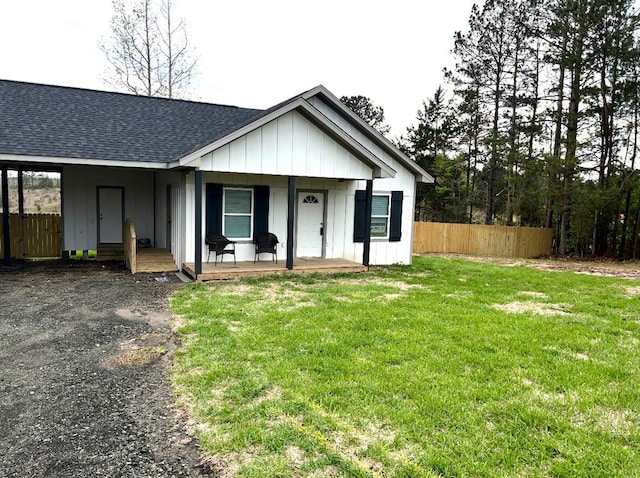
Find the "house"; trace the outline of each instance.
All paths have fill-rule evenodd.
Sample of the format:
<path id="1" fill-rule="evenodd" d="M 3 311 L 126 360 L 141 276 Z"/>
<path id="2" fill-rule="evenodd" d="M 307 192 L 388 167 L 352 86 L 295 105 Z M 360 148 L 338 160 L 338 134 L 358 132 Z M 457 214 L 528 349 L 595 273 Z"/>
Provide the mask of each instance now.
<path id="1" fill-rule="evenodd" d="M 178 269 L 190 264 L 197 275 L 208 258 L 205 234 L 219 232 L 236 241 L 237 261 L 254 261 L 253 235 L 267 230 L 280 238 L 278 254 L 288 269 L 294 268 L 294 257 L 339 258 L 364 264 L 411 263 L 412 231 L 417 181 L 432 183 L 434 178 L 345 106 L 321 85 L 265 110 L 252 109 L 12 81 L 0 80 L 0 166 L 6 178 L 6 170 L 60 170 L 62 181 L 63 250 L 92 250 L 105 243 L 122 243 L 124 218 L 131 218 L 138 238 L 147 238 L 154 247 L 168 249 Z"/>

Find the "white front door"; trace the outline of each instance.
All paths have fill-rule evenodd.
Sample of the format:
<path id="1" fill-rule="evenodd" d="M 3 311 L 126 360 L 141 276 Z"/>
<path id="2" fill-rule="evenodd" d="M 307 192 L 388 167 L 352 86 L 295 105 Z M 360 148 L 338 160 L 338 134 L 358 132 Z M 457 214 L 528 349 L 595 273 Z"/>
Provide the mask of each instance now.
<path id="1" fill-rule="evenodd" d="M 296 253 L 297 257 L 322 257 L 323 249 L 324 223 L 324 193 L 312 192 L 298 192 L 297 235 L 297 240 Z"/>
<path id="2" fill-rule="evenodd" d="M 98 199 L 99 243 L 122 243 L 123 239 L 123 189 L 112 187 L 100 187 L 98 190 Z"/>

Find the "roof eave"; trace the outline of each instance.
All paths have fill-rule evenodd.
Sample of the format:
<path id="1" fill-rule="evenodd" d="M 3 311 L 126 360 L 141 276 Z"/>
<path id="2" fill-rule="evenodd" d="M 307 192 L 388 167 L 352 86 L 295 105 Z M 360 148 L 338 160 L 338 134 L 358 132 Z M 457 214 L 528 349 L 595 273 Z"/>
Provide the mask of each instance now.
<path id="1" fill-rule="evenodd" d="M 169 163 L 163 162 L 139 161 L 117 160 L 79 158 L 73 158 L 46 156 L 23 155 L 9 154 L 4 154 L 0 153 L 0 162 L 11 163 L 49 164 L 57 166 L 72 165 L 98 166 L 119 167 L 143 169 L 169 169 Z"/>

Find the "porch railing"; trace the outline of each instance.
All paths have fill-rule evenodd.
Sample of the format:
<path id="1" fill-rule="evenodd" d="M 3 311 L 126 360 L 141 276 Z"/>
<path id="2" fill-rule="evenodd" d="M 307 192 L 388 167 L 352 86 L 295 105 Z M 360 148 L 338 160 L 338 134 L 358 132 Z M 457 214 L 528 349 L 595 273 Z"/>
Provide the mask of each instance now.
<path id="1" fill-rule="evenodd" d="M 127 218 L 125 222 L 124 231 L 123 244 L 124 248 L 125 264 L 132 274 L 135 274 L 137 269 L 137 241 L 135 229 L 133 222 L 130 218 Z"/>

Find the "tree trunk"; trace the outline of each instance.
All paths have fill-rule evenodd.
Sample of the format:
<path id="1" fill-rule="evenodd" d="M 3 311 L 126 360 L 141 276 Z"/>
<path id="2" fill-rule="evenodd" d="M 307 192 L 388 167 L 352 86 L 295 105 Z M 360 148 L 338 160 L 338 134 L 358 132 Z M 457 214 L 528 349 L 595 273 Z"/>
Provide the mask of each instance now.
<path id="1" fill-rule="evenodd" d="M 151 29 L 152 27 L 150 23 L 149 0 L 145 0 L 144 5 L 144 24 L 145 46 L 145 50 L 146 56 L 145 60 L 146 64 L 146 92 L 147 96 L 153 96 L 152 77 L 153 67 L 151 39 Z"/>
<path id="2" fill-rule="evenodd" d="M 167 85 L 168 97 L 171 98 L 173 97 L 173 59 L 172 42 L 173 34 L 171 27 L 171 0 L 166 0 L 165 6 L 166 6 L 167 35 Z"/>
<path id="3" fill-rule="evenodd" d="M 517 95 L 518 85 L 519 63 L 520 39 L 518 33 L 515 46 L 514 70 L 513 75 L 512 90 L 511 121 L 509 139 L 509 162 L 507 170 L 507 194 L 506 217 L 506 223 L 509 227 L 513 225 L 515 188 L 514 183 L 518 167 L 517 132 L 517 113 L 518 99 Z"/>
<path id="4" fill-rule="evenodd" d="M 557 88 L 557 94 L 553 148 L 553 153 L 552 153 L 554 164 L 548 166 L 548 186 L 547 219 L 546 224 L 547 228 L 554 228 L 553 208 L 555 195 L 557 186 L 556 182 L 557 180 L 555 166 L 555 162 L 560 160 L 562 140 L 562 132 L 564 112 L 564 92 L 566 72 L 566 62 L 568 39 L 567 32 L 563 36 L 559 64 L 559 76 Z"/>
<path id="5" fill-rule="evenodd" d="M 571 215 L 573 211 L 573 183 L 577 170 L 577 141 L 579 120 L 578 116 L 581 96 L 581 77 L 583 65 L 582 61 L 583 49 L 583 38 L 581 30 L 574 39 L 571 86 L 567 123 L 567 144 L 562 174 L 563 174 L 563 204 L 561 221 L 559 253 L 564 255 L 570 251 L 570 233 Z"/>
<path id="6" fill-rule="evenodd" d="M 578 161 L 577 156 L 579 116 L 579 110 L 582 93 L 582 87 L 581 83 L 583 66 L 584 42 L 588 26 L 586 20 L 586 0 L 570 0 L 569 4 L 575 9 L 572 20 L 575 25 L 576 30 L 570 33 L 571 42 L 569 67 L 571 72 L 570 97 L 567 118 L 567 141 L 565 158 L 562 170 L 563 187 L 562 192 L 563 202 L 560 229 L 559 254 L 566 254 L 570 251 L 571 217 L 573 210 L 573 184 L 577 171 Z"/>
<path id="7" fill-rule="evenodd" d="M 638 134 L 639 130 L 638 119 L 639 119 L 638 88 L 633 88 L 633 152 L 631 158 L 631 172 L 629 175 L 629 181 L 626 182 L 627 191 L 625 205 L 625 215 L 622 230 L 621 245 L 619 257 L 623 260 L 627 258 L 627 228 L 631 206 L 631 195 L 633 184 L 631 176 L 635 173 L 635 165 L 638 148 Z M 638 86 L 638 67 L 634 64 L 634 74 L 633 83 Z M 631 254 L 635 260 L 635 242 Z M 636 236 L 637 234 L 637 220 L 634 228 Z"/>
<path id="8" fill-rule="evenodd" d="M 502 74 L 501 65 L 496 65 L 496 70 L 494 98 L 494 111 L 492 125 L 492 141 L 490 159 L 488 167 L 486 206 L 485 224 L 489 225 L 493 224 L 495 212 L 495 185 L 497 176 L 498 156 L 498 134 L 500 102 L 501 74 Z"/>

